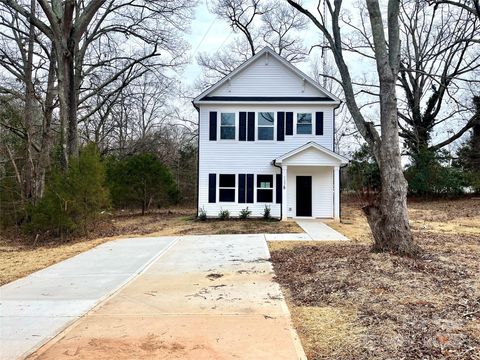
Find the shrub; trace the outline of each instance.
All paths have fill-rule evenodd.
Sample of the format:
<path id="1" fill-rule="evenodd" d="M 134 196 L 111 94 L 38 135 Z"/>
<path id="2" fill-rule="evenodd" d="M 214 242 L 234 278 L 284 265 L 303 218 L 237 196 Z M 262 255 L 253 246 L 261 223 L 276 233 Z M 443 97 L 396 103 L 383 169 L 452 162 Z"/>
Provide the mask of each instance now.
<path id="1" fill-rule="evenodd" d="M 379 191 L 381 186 L 379 169 L 377 164 L 367 145 L 365 144 L 352 155 L 352 159 L 347 169 L 348 181 L 348 187 L 353 190 L 363 193 L 375 192 Z"/>
<path id="2" fill-rule="evenodd" d="M 221 210 L 218 215 L 218 217 L 222 220 L 226 220 L 230 218 L 230 212 L 227 210 Z"/>
<path id="3" fill-rule="evenodd" d="M 464 175 L 460 169 L 455 168 L 450 165 L 451 157 L 446 151 L 436 153 L 426 149 L 412 156 L 412 163 L 405 169 L 405 176 L 408 182 L 409 188 L 409 193 L 418 196 L 447 195 L 458 195 L 462 193 L 463 189 L 466 184 Z"/>
<path id="4" fill-rule="evenodd" d="M 108 192 L 105 186 L 105 171 L 95 144 L 90 144 L 80 151 L 79 157 L 71 160 L 67 170 L 54 169 L 49 177 L 43 198 L 30 210 L 31 222 L 26 229 L 35 232 L 49 232 L 57 236 L 65 237 L 74 232 L 79 231 L 85 234 L 90 226 L 97 220 L 101 209 L 109 206 L 109 199 Z"/>
<path id="5" fill-rule="evenodd" d="M 248 207 L 243 209 L 242 209 L 239 214 L 239 218 L 244 220 L 249 218 L 252 212 L 250 211 Z"/>
<path id="6" fill-rule="evenodd" d="M 270 220 L 271 218 L 271 208 L 269 206 L 265 205 L 264 211 L 263 214 L 263 218 L 266 220 Z"/>
<path id="7" fill-rule="evenodd" d="M 200 209 L 199 210 L 198 219 L 202 221 L 206 221 L 207 219 L 207 213 L 203 207 Z"/>
<path id="8" fill-rule="evenodd" d="M 159 161 L 156 156 L 152 154 L 145 153 L 143 154 L 135 155 L 122 159 L 110 158 L 106 161 L 107 169 L 107 182 L 111 195 L 114 207 L 141 208 L 143 215 L 153 204 L 159 207 L 179 202 L 179 193 L 171 171 Z"/>

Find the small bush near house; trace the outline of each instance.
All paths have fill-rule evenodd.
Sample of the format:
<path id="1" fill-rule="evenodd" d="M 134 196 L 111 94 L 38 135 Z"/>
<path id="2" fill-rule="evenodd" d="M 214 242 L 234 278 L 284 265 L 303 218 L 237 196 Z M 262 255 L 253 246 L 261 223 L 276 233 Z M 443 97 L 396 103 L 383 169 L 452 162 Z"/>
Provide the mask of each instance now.
<path id="1" fill-rule="evenodd" d="M 248 219 L 250 216 L 252 212 L 250 211 L 248 207 L 243 209 L 242 209 L 239 214 L 239 218 L 243 220 Z"/>
<path id="2" fill-rule="evenodd" d="M 230 218 L 230 214 L 228 210 L 221 210 L 218 215 L 219 219 L 224 220 L 228 220 Z"/>
<path id="3" fill-rule="evenodd" d="M 30 211 L 31 222 L 26 226 L 29 231 L 36 233 L 49 233 L 63 238 L 74 232 L 86 233 L 89 227 L 96 222 L 102 209 L 109 207 L 109 200 L 108 191 L 105 186 L 105 170 L 95 144 L 89 144 L 80 153 L 79 158 L 71 160 L 67 170 L 54 169 L 47 184 L 44 197 Z"/>
<path id="4" fill-rule="evenodd" d="M 269 206 L 265 205 L 264 211 L 263 214 L 263 218 L 266 220 L 270 220 L 272 218 L 271 215 L 271 208 Z"/>
<path id="5" fill-rule="evenodd" d="M 207 219 L 207 213 L 203 207 L 200 209 L 199 210 L 198 219 L 201 221 L 206 221 Z"/>

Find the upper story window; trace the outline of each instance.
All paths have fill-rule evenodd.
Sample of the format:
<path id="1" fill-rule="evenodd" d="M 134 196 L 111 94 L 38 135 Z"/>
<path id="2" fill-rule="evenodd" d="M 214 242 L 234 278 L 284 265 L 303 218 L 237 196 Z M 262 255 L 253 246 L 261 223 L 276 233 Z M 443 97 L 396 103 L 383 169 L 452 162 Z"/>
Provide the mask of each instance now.
<path id="1" fill-rule="evenodd" d="M 236 135 L 235 132 L 235 113 L 221 113 L 220 130 L 220 139 L 225 140 L 235 140 Z"/>
<path id="2" fill-rule="evenodd" d="M 273 202 L 273 175 L 257 175 L 257 202 Z"/>
<path id="3" fill-rule="evenodd" d="M 273 140 L 274 138 L 274 113 L 272 112 L 259 112 L 258 115 L 258 140 Z"/>
<path id="4" fill-rule="evenodd" d="M 312 134 L 312 114 L 310 113 L 297 113 L 297 134 Z"/>
<path id="5" fill-rule="evenodd" d="M 235 181 L 236 176 L 233 174 L 220 174 L 219 177 L 219 201 L 222 202 L 235 202 L 235 189 L 236 179 Z"/>

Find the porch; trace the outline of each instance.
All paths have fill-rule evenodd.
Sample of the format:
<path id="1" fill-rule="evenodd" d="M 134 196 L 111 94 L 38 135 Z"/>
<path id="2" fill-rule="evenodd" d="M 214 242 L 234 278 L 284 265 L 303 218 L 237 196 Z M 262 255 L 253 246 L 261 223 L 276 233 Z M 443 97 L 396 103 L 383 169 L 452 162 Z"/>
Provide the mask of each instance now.
<path id="1" fill-rule="evenodd" d="M 282 200 L 281 207 L 282 221 L 291 218 L 333 218 L 338 220 L 340 216 L 340 167 L 348 163 L 348 159 L 325 148 L 313 142 L 309 142 L 305 145 L 283 155 L 274 160 L 274 164 L 282 169 Z"/>

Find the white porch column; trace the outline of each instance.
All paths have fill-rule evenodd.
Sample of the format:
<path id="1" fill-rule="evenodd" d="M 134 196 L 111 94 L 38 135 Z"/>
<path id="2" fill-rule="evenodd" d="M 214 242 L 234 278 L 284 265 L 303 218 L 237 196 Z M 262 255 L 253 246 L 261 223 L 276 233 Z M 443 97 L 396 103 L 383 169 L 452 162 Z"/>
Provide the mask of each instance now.
<path id="1" fill-rule="evenodd" d="M 286 165 L 282 165 L 282 215 L 282 220 L 286 220 L 287 218 L 287 167 Z"/>
<path id="2" fill-rule="evenodd" d="M 334 219 L 338 221 L 340 220 L 340 167 L 335 165 L 334 170 Z"/>

